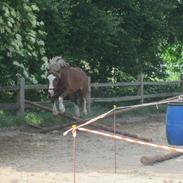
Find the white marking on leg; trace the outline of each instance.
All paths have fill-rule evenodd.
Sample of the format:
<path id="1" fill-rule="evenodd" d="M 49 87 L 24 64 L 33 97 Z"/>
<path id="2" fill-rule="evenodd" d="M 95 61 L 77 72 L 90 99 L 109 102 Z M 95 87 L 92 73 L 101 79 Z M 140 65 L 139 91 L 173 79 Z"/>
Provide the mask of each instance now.
<path id="1" fill-rule="evenodd" d="M 84 104 L 83 109 L 84 115 L 87 115 L 88 114 L 87 109 L 87 105 L 86 98 L 84 98 L 83 106 Z"/>
<path id="2" fill-rule="evenodd" d="M 80 116 L 80 110 L 78 106 L 78 104 L 77 106 L 74 102 L 75 114 L 76 116 Z"/>
<path id="3" fill-rule="evenodd" d="M 49 84 L 48 91 L 51 97 L 54 95 L 54 91 L 53 82 L 56 77 L 52 74 L 51 74 L 47 77 L 49 81 Z"/>
<path id="4" fill-rule="evenodd" d="M 63 103 L 63 98 L 61 97 L 59 97 L 59 109 L 61 112 L 62 113 L 66 112 L 65 111 L 65 107 Z"/>
<path id="5" fill-rule="evenodd" d="M 57 111 L 56 101 L 54 101 L 53 106 L 53 110 L 52 108 L 53 115 L 58 115 L 58 109 Z"/>

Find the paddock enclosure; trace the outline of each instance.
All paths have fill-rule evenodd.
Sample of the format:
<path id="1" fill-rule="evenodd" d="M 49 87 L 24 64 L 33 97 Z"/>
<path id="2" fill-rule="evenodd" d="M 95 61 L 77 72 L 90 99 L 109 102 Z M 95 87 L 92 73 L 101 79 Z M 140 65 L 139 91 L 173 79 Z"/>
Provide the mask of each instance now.
<path id="1" fill-rule="evenodd" d="M 75 182 L 100 182 L 136 182 L 174 182 L 181 183 L 183 176 L 182 172 L 183 164 L 182 165 L 183 160 L 182 156 L 161 163 L 157 163 L 152 166 L 145 166 L 141 164 L 140 160 L 142 156 L 152 157 L 159 154 L 160 155 L 168 153 L 159 149 L 153 149 L 146 146 L 142 146 L 138 144 L 130 144 L 127 142 L 116 141 L 116 165 L 114 162 L 114 139 L 110 139 L 103 137 L 81 132 L 77 132 L 76 143 Z M 73 182 L 73 139 L 72 135 L 63 136 L 64 129 L 55 131 L 44 134 L 39 133 L 35 129 L 23 127 L 17 128 L 0 129 L 0 142 L 1 150 L 0 154 L 1 160 L 0 162 L 1 166 L 0 177 L 3 182 Z M 156 114 L 150 114 L 142 116 L 120 116 L 115 118 L 116 126 L 118 130 L 124 131 L 130 134 L 137 134 L 148 139 L 152 139 L 152 142 L 166 146 L 167 142 L 165 134 L 165 113 L 158 113 Z M 111 117 L 100 121 L 100 124 L 109 127 L 113 124 L 114 120 L 113 116 Z M 167 99 L 160 102 L 148 104 L 143 104 L 143 106 L 158 105 L 161 103 L 167 103 Z M 122 110 L 130 108 L 127 107 L 122 107 Z M 141 105 L 136 105 L 136 107 L 141 107 Z M 106 115 L 102 115 L 102 119 Z M 175 96 L 171 98 L 174 100 Z"/>
<path id="2" fill-rule="evenodd" d="M 161 162 L 155 161 L 152 166 L 145 166 L 141 163 L 142 157 L 155 157 L 158 155 L 167 157 L 167 151 L 161 149 L 151 148 L 147 146 L 138 144 L 132 144 L 128 142 L 116 140 L 99 135 L 84 133 L 78 128 L 74 144 L 73 134 L 63 136 L 63 134 L 69 127 L 72 133 L 74 128 L 77 128 L 78 126 L 71 128 L 71 123 L 79 121 L 83 123 L 90 120 L 80 121 L 81 119 L 74 118 L 71 116 L 66 116 L 73 120 L 66 128 L 53 129 L 47 133 L 40 133 L 40 129 L 35 129 L 31 127 L 16 127 L 0 129 L 0 177 L 2 182 L 49 182 L 70 182 L 91 183 L 96 182 L 100 183 L 105 182 L 130 182 L 154 183 L 156 182 L 179 183 L 183 182 L 183 156 L 179 155 L 173 155 L 177 158 L 170 157 L 169 160 Z M 165 132 L 165 113 L 149 113 L 146 115 L 128 116 L 122 115 L 118 116 L 114 116 L 113 110 L 117 107 L 114 108 L 107 118 L 102 119 L 93 125 L 91 129 L 109 134 L 113 136 L 117 135 L 132 139 L 140 139 L 151 141 L 150 143 L 160 144 L 167 147 L 167 142 Z M 25 87 L 18 88 L 18 99 L 19 97 L 18 113 L 22 114 L 27 104 L 39 107 L 38 103 L 32 102 L 25 99 Z M 170 100 L 163 100 L 151 104 L 157 108 L 162 103 L 167 104 Z M 131 106 L 122 106 L 120 110 L 126 110 L 131 109 Z M 143 88 L 141 84 L 140 96 L 143 96 Z M 115 129 L 115 134 L 107 129 Z M 147 106 L 150 105 L 148 102 L 141 105 Z M 177 95 L 172 93 L 166 96 L 170 96 Z M 26 86 L 23 80 L 21 86 Z M 180 97 L 172 97 L 171 100 L 173 100 Z M 181 149 L 181 147 L 171 147 L 173 148 Z M 99 129 L 95 125 L 101 125 Z M 140 104 L 134 108 L 140 107 Z M 145 101 L 141 100 L 141 103 Z"/>
<path id="3" fill-rule="evenodd" d="M 76 182 L 85 183 L 95 183 L 93 182 L 101 183 L 105 182 L 109 183 L 114 182 L 127 182 L 131 183 L 136 182 L 148 183 L 167 182 L 179 183 L 183 181 L 183 175 L 182 171 L 183 167 L 183 156 L 150 166 L 145 166 L 141 164 L 140 159 L 143 156 L 153 156 L 159 154 L 165 154 L 168 152 L 139 145 L 130 144 L 125 142 L 116 141 L 117 171 L 115 175 L 114 170 L 114 140 L 103 137 L 80 132 L 77 136 L 76 143 L 77 143 L 76 156 Z M 61 182 L 73 183 L 73 158 L 72 151 L 73 139 L 72 135 L 62 136 L 64 130 L 54 131 L 44 134 L 37 133 L 34 129 L 22 127 L 14 128 L 0 129 L 0 172 L 1 182 L 5 183 L 20 182 L 25 182 L 29 183 L 36 182 L 46 182 L 50 183 Z M 150 114 L 146 116 L 124 117 L 116 118 L 118 129 L 123 130 L 130 133 L 134 133 L 147 138 L 152 138 L 153 141 L 157 143 L 167 145 L 165 134 L 165 114 L 159 113 L 161 114 Z M 113 121 L 113 118 L 101 121 L 101 124 L 109 125 L 110 126 Z"/>

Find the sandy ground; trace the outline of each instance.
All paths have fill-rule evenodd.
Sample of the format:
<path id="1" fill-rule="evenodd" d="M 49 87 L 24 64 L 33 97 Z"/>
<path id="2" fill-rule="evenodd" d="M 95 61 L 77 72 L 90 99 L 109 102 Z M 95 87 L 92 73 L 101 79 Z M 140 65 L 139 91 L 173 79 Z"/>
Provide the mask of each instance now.
<path id="1" fill-rule="evenodd" d="M 64 137 L 62 135 L 63 131 L 57 131 L 46 134 L 33 133 L 30 129 L 20 127 L 22 128 L 16 128 L 0 129 L 0 183 L 73 183 L 73 177 L 72 152 L 72 146 L 73 140 L 71 135 Z M 183 183 L 183 156 L 172 160 L 150 166 L 143 166 L 139 160 L 142 155 L 153 155 L 165 153 L 165 151 L 152 148 L 117 141 L 117 173 L 114 175 L 114 140 L 109 139 L 86 133 L 79 133 L 77 137 L 77 153 L 76 182 L 79 183 Z M 152 138 L 155 143 L 166 144 L 165 131 L 165 118 L 163 114 L 144 117 L 133 117 L 125 119 L 117 119 L 121 122 L 120 127 L 129 132 L 138 134 L 142 136 Z"/>

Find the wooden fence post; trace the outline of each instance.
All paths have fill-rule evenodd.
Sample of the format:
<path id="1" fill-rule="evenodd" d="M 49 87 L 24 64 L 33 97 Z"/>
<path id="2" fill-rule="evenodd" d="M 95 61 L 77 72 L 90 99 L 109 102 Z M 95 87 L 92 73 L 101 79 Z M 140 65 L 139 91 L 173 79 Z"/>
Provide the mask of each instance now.
<path id="1" fill-rule="evenodd" d="M 92 78 L 88 77 L 88 103 L 87 104 L 88 112 L 91 112 L 91 79 Z"/>
<path id="2" fill-rule="evenodd" d="M 25 106 L 25 79 L 21 77 L 18 77 L 17 80 L 17 114 L 19 117 L 23 117 L 24 116 Z"/>
<path id="3" fill-rule="evenodd" d="M 138 80 L 140 83 L 140 85 L 138 91 L 138 95 L 142 96 L 141 97 L 141 102 L 143 105 L 144 101 L 144 80 L 143 82 L 144 78 L 144 76 L 142 73 L 138 75 Z"/>
<path id="4" fill-rule="evenodd" d="M 180 82 L 181 80 L 180 86 L 182 94 L 183 92 L 183 74 L 181 74 L 180 77 Z"/>

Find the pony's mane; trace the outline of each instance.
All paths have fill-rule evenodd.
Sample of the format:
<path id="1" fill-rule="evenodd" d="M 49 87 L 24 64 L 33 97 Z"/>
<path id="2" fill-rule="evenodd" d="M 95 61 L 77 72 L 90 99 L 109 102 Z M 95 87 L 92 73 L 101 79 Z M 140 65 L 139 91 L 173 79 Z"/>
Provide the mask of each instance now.
<path id="1" fill-rule="evenodd" d="M 57 57 L 52 57 L 54 58 L 50 59 L 48 66 L 49 69 L 57 70 L 61 68 L 62 67 L 67 67 L 70 65 L 60 56 L 55 56 Z"/>

